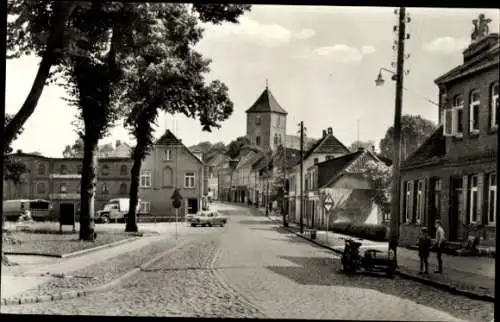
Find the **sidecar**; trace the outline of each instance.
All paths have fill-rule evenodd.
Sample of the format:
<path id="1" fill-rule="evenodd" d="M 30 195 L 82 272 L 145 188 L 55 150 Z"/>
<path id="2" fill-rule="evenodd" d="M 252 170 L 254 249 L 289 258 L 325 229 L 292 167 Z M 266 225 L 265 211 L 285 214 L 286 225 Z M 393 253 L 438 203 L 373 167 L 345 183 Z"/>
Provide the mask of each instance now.
<path id="1" fill-rule="evenodd" d="M 383 251 L 375 249 L 368 249 L 364 252 L 364 256 L 362 258 L 360 266 L 364 268 L 368 272 L 385 272 L 388 277 L 392 277 L 396 269 L 396 260 L 395 255 L 393 250 Z"/>

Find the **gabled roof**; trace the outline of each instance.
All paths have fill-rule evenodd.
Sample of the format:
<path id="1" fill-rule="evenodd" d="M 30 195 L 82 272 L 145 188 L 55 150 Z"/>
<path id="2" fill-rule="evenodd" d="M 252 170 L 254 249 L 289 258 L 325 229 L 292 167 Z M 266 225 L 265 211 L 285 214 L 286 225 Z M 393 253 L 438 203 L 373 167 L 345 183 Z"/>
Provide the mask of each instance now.
<path id="1" fill-rule="evenodd" d="M 260 113 L 264 112 L 284 114 L 284 115 L 288 114 L 279 104 L 270 91 L 267 87 L 255 102 L 250 108 L 246 110 L 246 113 Z"/>
<path id="2" fill-rule="evenodd" d="M 369 151 L 363 150 L 359 150 L 359 151 L 328 160 L 318 164 L 319 169 L 325 169 L 318 177 L 318 186 L 322 188 L 329 186 L 339 179 L 340 177 L 346 173 L 357 174 L 361 174 L 366 164 L 370 159 L 376 162 L 386 163 L 382 161 L 374 154 Z"/>
<path id="3" fill-rule="evenodd" d="M 285 138 L 285 143 L 286 148 L 300 150 L 300 136 L 296 135 L 286 135 Z M 309 150 L 313 145 L 319 141 L 318 139 L 308 137 L 304 137 L 304 150 Z"/>
<path id="4" fill-rule="evenodd" d="M 168 128 L 163 135 L 157 140 L 155 144 L 158 145 L 175 145 L 182 144 L 181 140 L 179 140 Z"/>
<path id="5" fill-rule="evenodd" d="M 304 155 L 304 161 L 314 153 L 332 154 L 337 153 L 348 153 L 351 151 L 347 147 L 340 142 L 334 135 L 328 134 L 316 142 Z"/>
<path id="6" fill-rule="evenodd" d="M 266 151 L 268 152 L 263 152 L 259 153 L 259 157 L 257 157 L 252 165 L 252 167 L 253 169 L 258 171 L 270 165 L 272 161 L 272 151 Z"/>
<path id="7" fill-rule="evenodd" d="M 181 140 L 176 137 L 168 128 L 163 135 L 155 142 L 155 145 L 170 145 L 179 146 L 179 145 L 189 153 L 195 159 L 200 163 L 204 166 L 204 164 L 203 160 L 202 160 L 187 147 L 183 144 Z"/>
<path id="8" fill-rule="evenodd" d="M 404 161 L 402 163 L 401 168 L 409 167 L 417 165 L 424 165 L 425 163 L 441 161 L 446 155 L 446 138 L 443 134 L 443 126 L 440 126 L 417 150 Z"/>

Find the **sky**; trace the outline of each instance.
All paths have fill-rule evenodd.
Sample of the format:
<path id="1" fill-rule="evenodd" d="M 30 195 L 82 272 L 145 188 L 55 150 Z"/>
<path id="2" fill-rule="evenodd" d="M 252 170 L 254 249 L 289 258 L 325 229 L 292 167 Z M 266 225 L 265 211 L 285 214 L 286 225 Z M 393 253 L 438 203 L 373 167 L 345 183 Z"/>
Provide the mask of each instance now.
<path id="1" fill-rule="evenodd" d="M 384 73 L 385 85 L 376 87 L 374 81 L 381 67 L 392 69 L 391 64 L 396 62 L 396 55 L 392 48 L 397 36 L 392 30 L 398 19 L 393 8 L 258 5 L 241 18 L 239 24 L 205 25 L 204 37 L 196 49 L 212 60 L 211 71 L 207 76 L 208 80 L 219 79 L 229 87 L 229 94 L 234 104 L 234 111 L 231 117 L 211 133 L 202 132 L 199 121 L 180 116 L 161 115 L 155 136 L 159 137 L 168 127 L 188 146 L 204 141 L 227 143 L 246 132 L 245 110 L 251 106 L 265 88 L 267 79 L 271 91 L 282 107 L 288 112 L 287 134 L 297 134 L 299 121 L 304 121 L 308 137 L 320 137 L 323 129 L 332 127 L 334 135 L 347 146 L 357 139 L 379 142 L 393 122 L 394 114 L 395 86 L 388 73 Z M 403 114 L 419 115 L 437 123 L 439 109 L 424 98 L 438 102 L 438 90 L 433 80 L 462 63 L 462 52 L 469 44 L 473 20 L 481 13 L 492 19 L 489 32 L 498 32 L 500 10 L 490 9 L 446 9 L 406 8 L 412 21 L 406 26 L 411 38 L 406 43 L 406 53 L 410 55 L 405 61 L 405 67 L 409 72 L 404 80 Z M 61 98 L 67 96 L 62 87 L 46 86 L 35 111 L 26 123 L 24 133 L 13 143 L 13 148 L 29 152 L 39 152 L 47 156 L 60 157 L 65 146 L 73 143 L 77 136 L 72 125 L 76 111 Z M 19 109 L 31 87 L 38 67 L 39 57 L 27 56 L 14 60 L 7 60 L 6 113 L 14 113 Z M 120 121 L 110 135 L 102 140 L 103 144 L 118 141 L 134 142 Z"/>

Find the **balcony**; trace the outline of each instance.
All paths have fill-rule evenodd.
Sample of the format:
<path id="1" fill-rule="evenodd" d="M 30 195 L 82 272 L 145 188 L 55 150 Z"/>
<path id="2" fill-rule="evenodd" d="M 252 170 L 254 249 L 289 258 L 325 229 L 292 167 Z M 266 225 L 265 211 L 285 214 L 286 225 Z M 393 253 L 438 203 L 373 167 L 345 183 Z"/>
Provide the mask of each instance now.
<path id="1" fill-rule="evenodd" d="M 49 194 L 49 199 L 54 200 L 79 200 L 80 198 L 80 194 L 78 193 L 53 193 Z"/>
<path id="2" fill-rule="evenodd" d="M 53 173 L 49 175 L 50 180 L 51 179 L 81 179 L 81 174 L 61 174 Z"/>

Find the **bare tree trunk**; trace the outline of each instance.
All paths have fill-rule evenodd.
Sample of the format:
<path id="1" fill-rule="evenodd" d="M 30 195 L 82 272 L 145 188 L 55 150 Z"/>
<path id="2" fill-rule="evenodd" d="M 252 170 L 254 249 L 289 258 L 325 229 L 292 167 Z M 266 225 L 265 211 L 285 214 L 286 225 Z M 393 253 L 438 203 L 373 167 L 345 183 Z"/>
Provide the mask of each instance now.
<path id="1" fill-rule="evenodd" d="M 140 175 L 140 171 L 143 159 L 145 154 L 142 148 L 138 144 L 134 150 L 133 157 L 133 165 L 131 171 L 131 180 L 129 198 L 129 210 L 125 232 L 137 232 L 138 230 L 136 219 L 136 211 L 138 202 L 138 198 Z"/>
<path id="2" fill-rule="evenodd" d="M 94 138 L 84 137 L 84 155 L 82 165 L 81 192 L 80 230 L 79 235 L 80 240 L 90 241 L 94 241 L 95 213 L 95 196 L 97 181 L 96 173 L 97 165 L 97 157 L 98 139 Z"/>
<path id="3" fill-rule="evenodd" d="M 31 89 L 27 97 L 22 106 L 4 130 L 4 147 L 9 147 L 16 135 L 34 111 L 40 98 L 47 80 L 50 74 L 50 70 L 53 64 L 56 53 L 60 47 L 66 23 L 69 18 L 77 6 L 76 2 L 62 2 L 58 2 L 52 20 L 50 33 L 47 41 L 47 45 L 41 61 L 34 81 Z"/>

